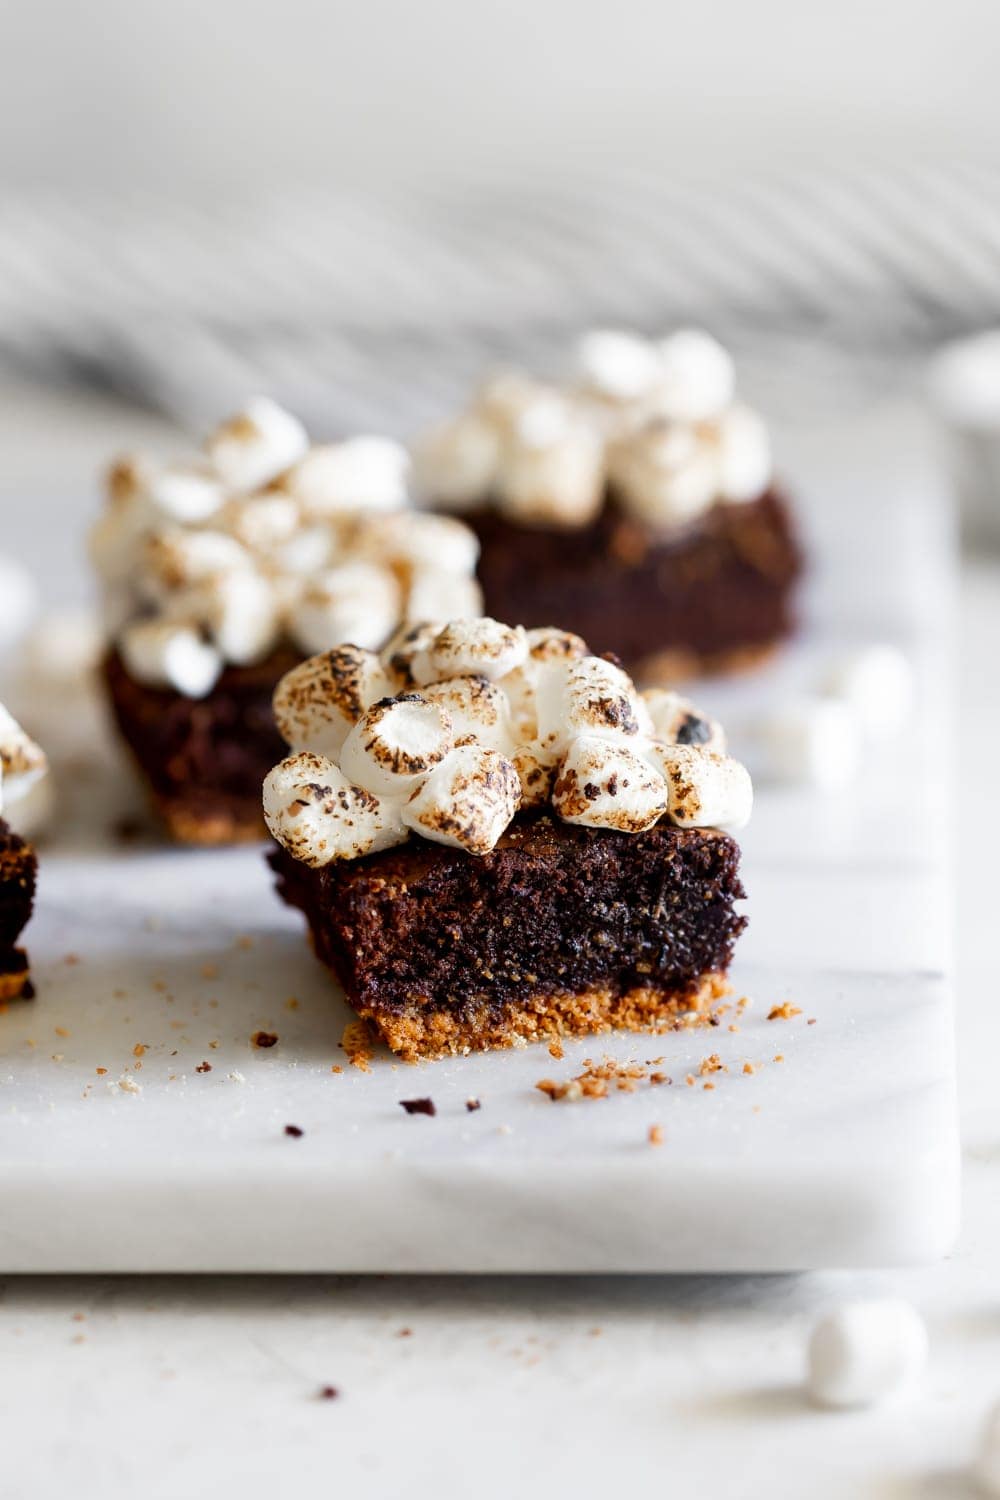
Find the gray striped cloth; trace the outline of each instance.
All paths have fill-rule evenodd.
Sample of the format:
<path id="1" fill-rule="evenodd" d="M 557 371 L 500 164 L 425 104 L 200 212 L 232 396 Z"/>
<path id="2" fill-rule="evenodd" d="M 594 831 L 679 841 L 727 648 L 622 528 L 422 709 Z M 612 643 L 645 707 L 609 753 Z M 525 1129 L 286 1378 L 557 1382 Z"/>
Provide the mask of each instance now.
<path id="1" fill-rule="evenodd" d="M 635 173 L 597 172 L 532 183 L 496 181 L 450 192 L 398 194 L 385 199 L 317 192 L 179 205 L 8 193 L 0 206 L 0 364 L 59 380 L 90 382 L 122 390 L 199 428 L 255 389 L 268 392 L 303 414 L 317 436 L 374 427 L 406 433 L 453 405 L 486 368 L 514 362 L 554 373 L 565 362 L 569 341 L 587 325 L 626 326 L 652 333 L 693 321 L 711 327 L 737 349 L 753 397 L 788 408 L 805 380 L 829 400 L 898 380 L 936 343 L 1000 321 L 1000 166 L 965 163 L 763 175 L 693 183 Z"/>

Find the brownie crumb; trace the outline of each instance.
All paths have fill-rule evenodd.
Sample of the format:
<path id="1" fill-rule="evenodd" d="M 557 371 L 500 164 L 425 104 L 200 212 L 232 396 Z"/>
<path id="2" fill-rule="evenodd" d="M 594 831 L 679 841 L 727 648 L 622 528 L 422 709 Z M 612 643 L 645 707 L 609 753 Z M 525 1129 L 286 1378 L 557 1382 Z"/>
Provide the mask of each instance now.
<path id="1" fill-rule="evenodd" d="M 651 1146 L 661 1146 L 664 1142 L 664 1134 L 663 1127 L 659 1124 L 654 1124 L 649 1127 L 648 1136 L 648 1141 Z"/>
<path id="2" fill-rule="evenodd" d="M 332 1385 L 325 1385 L 319 1388 L 318 1398 L 322 1400 L 330 1400 L 337 1399 L 340 1394 L 339 1389 Z"/>
<path id="3" fill-rule="evenodd" d="M 471 1097 L 466 1100 L 465 1108 L 469 1112 L 474 1112 L 482 1108 L 481 1101 L 477 1098 Z"/>
<path id="4" fill-rule="evenodd" d="M 278 1042 L 279 1038 L 277 1034 L 262 1030 L 258 1030 L 251 1036 L 251 1043 L 255 1048 L 266 1049 L 274 1047 Z"/>
<path id="5" fill-rule="evenodd" d="M 398 1330 L 397 1336 L 401 1338 L 407 1338 L 412 1336 L 412 1329 L 407 1326 Z"/>
<path id="6" fill-rule="evenodd" d="M 774 1005 L 769 1012 L 767 1018 L 770 1021 L 781 1019 L 782 1020 L 787 1020 L 801 1014 L 801 1009 L 786 1001 L 780 1004 Z"/>
<path id="7" fill-rule="evenodd" d="M 436 1108 L 433 1101 L 430 1097 L 425 1097 L 398 1101 L 409 1115 L 420 1114 L 431 1116 L 436 1115 Z"/>
<path id="8" fill-rule="evenodd" d="M 289 1137 L 300 1138 L 304 1136 L 304 1130 L 300 1127 L 294 1124 L 286 1124 L 284 1128 L 284 1134 Z"/>
<path id="9" fill-rule="evenodd" d="M 200 1064 L 196 1066 L 195 1071 L 200 1074 L 203 1074 L 212 1071 L 212 1065 L 208 1062 L 203 1060 Z"/>

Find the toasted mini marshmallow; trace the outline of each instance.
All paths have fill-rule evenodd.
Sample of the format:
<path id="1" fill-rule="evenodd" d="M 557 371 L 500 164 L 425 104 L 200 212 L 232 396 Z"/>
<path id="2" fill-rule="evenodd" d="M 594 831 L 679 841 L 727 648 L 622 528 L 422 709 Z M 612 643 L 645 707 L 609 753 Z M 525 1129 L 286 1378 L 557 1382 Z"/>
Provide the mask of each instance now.
<path id="1" fill-rule="evenodd" d="M 823 684 L 827 694 L 845 703 L 855 715 L 864 733 L 872 738 L 886 738 L 898 732 L 905 724 L 912 710 L 914 694 L 914 673 L 909 661 L 900 648 L 887 644 L 866 646 L 846 653 L 831 664 Z"/>
<path id="2" fill-rule="evenodd" d="M 265 396 L 250 399 L 244 410 L 222 424 L 207 440 L 206 448 L 213 467 L 227 488 L 238 493 L 246 493 L 263 488 L 298 463 L 308 449 L 308 437 L 304 427 L 296 418 Z"/>
<path id="3" fill-rule="evenodd" d="M 597 828 L 607 828 L 629 833 L 638 833 L 654 825 L 668 810 L 668 789 L 663 777 L 628 745 L 592 735 L 580 735 L 572 743 L 560 767 L 552 792 L 553 808 L 564 821 Z"/>
<path id="4" fill-rule="evenodd" d="M 503 687 L 482 677 L 460 676 L 422 688 L 420 695 L 446 709 L 452 722 L 455 743 L 471 739 L 510 758 L 515 754 L 516 742 L 510 718 L 509 701 Z"/>
<path id="5" fill-rule="evenodd" d="M 281 623 L 274 591 L 268 579 L 254 571 L 237 571 L 213 580 L 187 596 L 189 600 L 197 596 L 199 617 L 208 624 L 213 639 L 226 662 L 241 666 L 260 661 L 273 650 L 281 635 Z"/>
<path id="6" fill-rule="evenodd" d="M 441 762 L 454 743 L 453 725 L 447 709 L 416 694 L 379 700 L 366 711 L 345 738 L 340 755 L 341 768 L 352 781 L 381 796 L 398 797 L 409 794 L 430 771 Z"/>
<path id="7" fill-rule="evenodd" d="M 654 739 L 643 750 L 645 757 L 665 778 L 669 789 L 669 817 L 680 827 L 710 827 L 736 831 L 748 822 L 752 808 L 753 793 L 749 774 L 741 763 L 726 756 L 684 745 L 669 745 Z"/>
<path id="8" fill-rule="evenodd" d="M 277 576 L 285 575 L 295 578 L 309 579 L 332 565 L 335 557 L 337 540 L 334 532 L 327 523 L 301 527 L 285 541 L 273 546 L 269 559 L 270 569 Z"/>
<path id="9" fill-rule="evenodd" d="M 607 400 L 624 403 L 638 401 L 653 390 L 662 376 L 662 363 L 656 347 L 649 341 L 635 334 L 613 330 L 592 330 L 583 336 L 577 345 L 576 363 L 583 388 Z"/>
<path id="10" fill-rule="evenodd" d="M 655 396 L 656 408 L 665 417 L 673 421 L 691 423 L 710 421 L 722 415 L 732 402 L 735 388 L 735 371 L 732 357 L 713 337 L 701 330 L 683 329 L 662 340 L 658 346 L 660 370 Z"/>
<path id="11" fill-rule="evenodd" d="M 579 734 L 607 738 L 628 738 L 651 733 L 652 726 L 646 706 L 628 675 L 612 663 L 594 655 L 568 661 L 543 663 L 539 670 L 537 694 L 538 737 L 543 746 L 562 752 Z"/>
<path id="12" fill-rule="evenodd" d="M 588 524 L 600 509 L 604 492 L 604 443 L 598 430 L 557 393 L 546 393 L 520 415 L 509 438 L 504 444 L 496 484 L 497 503 L 501 511 L 514 520 L 529 524 L 576 527 Z"/>
<path id="13" fill-rule="evenodd" d="M 519 778 L 521 789 L 521 807 L 528 808 L 542 806 L 550 800 L 558 769 L 560 757 L 550 747 L 544 747 L 536 740 L 529 740 L 517 745 L 511 759 Z"/>
<path id="14" fill-rule="evenodd" d="M 520 782 L 514 766 L 499 752 L 474 744 L 455 747 L 427 776 L 402 809 L 403 824 L 424 837 L 478 855 L 486 854 L 494 847 L 516 812 L 520 801 Z"/>
<path id="15" fill-rule="evenodd" d="M 479 542 L 471 529 L 456 518 L 415 511 L 397 511 L 390 514 L 362 519 L 352 541 L 357 554 L 380 560 L 390 556 L 397 564 L 413 570 L 428 568 L 455 575 L 470 575 L 474 573 L 479 554 Z"/>
<path id="16" fill-rule="evenodd" d="M 481 615 L 483 602 L 482 592 L 474 577 L 464 576 L 434 568 L 422 567 L 412 573 L 408 584 L 405 611 L 407 620 L 420 621 L 432 620 L 441 623 L 453 620 L 473 619 Z"/>
<path id="17" fill-rule="evenodd" d="M 166 619 L 140 620 L 126 627 L 121 634 L 119 643 L 122 657 L 127 670 L 132 677 L 151 686 L 169 687 L 187 697 L 198 699 L 208 695 L 222 674 L 224 662 L 221 652 L 206 640 L 194 626 Z"/>
<path id="18" fill-rule="evenodd" d="M 92 563 L 106 585 L 112 586 L 133 581 L 145 542 L 155 523 L 155 516 L 145 492 L 121 489 L 122 499 L 109 505 L 91 528 L 88 537 L 88 551 Z"/>
<path id="19" fill-rule="evenodd" d="M 443 625 L 436 619 L 418 619 L 413 623 L 403 622 L 378 654 L 384 668 L 392 677 L 400 689 L 409 689 L 417 686 L 413 671 L 413 664 L 419 658 L 424 658 L 441 630 Z"/>
<path id="20" fill-rule="evenodd" d="M 644 691 L 642 697 L 649 712 L 655 737 L 672 744 L 690 745 L 724 754 L 726 747 L 725 735 L 721 724 L 699 710 L 688 700 L 672 690 L 655 688 Z"/>
<path id="21" fill-rule="evenodd" d="M 158 472 L 155 463 L 145 454 L 122 454 L 112 460 L 105 474 L 104 487 L 111 509 L 129 508 L 139 499 L 147 500 L 150 486 Z"/>
<path id="22" fill-rule="evenodd" d="M 718 497 L 719 475 L 718 457 L 714 443 L 702 440 L 693 428 L 656 417 L 613 444 L 609 452 L 609 478 L 620 503 L 636 518 L 653 528 L 681 526 L 700 516 Z"/>
<path id="23" fill-rule="evenodd" d="M 178 527 L 155 532 L 145 543 L 144 560 L 145 575 L 153 587 L 154 595 L 199 584 L 232 572 L 253 568 L 251 555 L 235 538 L 217 530 L 187 530 Z"/>
<path id="24" fill-rule="evenodd" d="M 317 517 L 349 511 L 389 511 L 404 507 L 408 502 L 407 483 L 410 461 L 406 448 L 390 439 L 374 436 L 358 436 L 339 443 L 315 446 L 306 453 L 286 477 L 285 487 L 301 503 L 305 515 Z"/>
<path id="25" fill-rule="evenodd" d="M 332 757 L 338 756 L 346 736 L 371 704 L 393 693 L 394 688 L 377 655 L 347 643 L 310 658 L 284 675 L 278 684 L 273 697 L 273 709 L 280 733 L 294 751 L 305 750 Z"/>
<path id="26" fill-rule="evenodd" d="M 519 741 L 533 741 L 538 734 L 537 693 L 541 667 L 548 664 L 565 665 L 568 661 L 589 654 L 586 644 L 578 635 L 548 627 L 527 630 L 528 657 L 522 664 L 503 677 L 503 687 L 509 701 L 512 723 Z"/>
<path id="27" fill-rule="evenodd" d="M 290 614 L 289 625 L 294 639 L 305 651 L 318 652 L 345 641 L 368 648 L 378 648 L 391 633 L 402 612 L 402 591 L 398 581 L 389 569 L 365 561 L 356 561 L 328 569 L 307 583 L 299 601 Z"/>
<path id="28" fill-rule="evenodd" d="M 48 763 L 44 752 L 27 734 L 6 708 L 0 705 L 0 767 L 8 785 L 12 778 L 39 778 L 46 772 Z"/>
<path id="29" fill-rule="evenodd" d="M 51 818 L 54 807 L 53 781 L 45 754 L 1 704 L 0 707 L 0 814 L 11 827 L 23 837 L 33 838 L 43 832 Z"/>
<path id="30" fill-rule="evenodd" d="M 171 521 L 184 524 L 201 523 L 210 519 L 218 512 L 225 498 L 225 487 L 205 464 L 192 463 L 186 466 L 170 465 L 152 474 L 148 479 L 146 491 L 152 504 L 159 515 Z"/>
<path id="31" fill-rule="evenodd" d="M 439 630 L 425 650 L 416 654 L 411 663 L 411 671 L 418 685 L 442 681 L 457 676 L 474 675 L 497 681 L 523 662 L 527 655 L 527 639 L 523 627 L 509 627 L 487 616 L 478 619 L 451 621 Z"/>
<path id="32" fill-rule="evenodd" d="M 756 725 L 756 735 L 761 752 L 762 770 L 768 779 L 793 785 L 813 786 L 822 791 L 835 792 L 853 784 L 860 768 L 862 755 L 862 736 L 859 720 L 848 704 L 831 698 L 804 696 L 787 700 L 771 709 Z"/>
<path id="33" fill-rule="evenodd" d="M 914 1382 L 926 1363 L 928 1347 L 927 1330 L 916 1308 L 901 1298 L 880 1298 L 846 1303 L 824 1316 L 813 1330 L 808 1346 L 808 1387 L 813 1399 L 822 1405 L 839 1408 L 869 1407 L 894 1395 Z"/>
<path id="34" fill-rule="evenodd" d="M 399 818 L 398 807 L 383 801 L 366 789 L 352 784 L 333 761 L 312 752 L 301 752 L 282 761 L 266 777 L 263 790 L 264 819 L 271 833 L 295 858 L 313 867 L 322 867 L 335 860 L 356 858 L 404 842 L 408 835 Z"/>
<path id="35" fill-rule="evenodd" d="M 773 476 L 772 449 L 768 430 L 762 419 L 748 407 L 736 403 L 719 420 L 715 435 L 718 472 L 718 493 L 720 498 L 731 503 L 749 502 L 759 499 L 768 488 Z"/>
<path id="36" fill-rule="evenodd" d="M 500 462 L 501 432 L 498 423 L 480 412 L 474 410 L 462 414 L 432 430 L 419 441 L 414 450 L 414 485 L 418 493 L 436 506 L 464 508 L 473 506 L 487 499 L 494 487 Z"/>
<path id="37" fill-rule="evenodd" d="M 220 525 L 251 553 L 261 555 L 266 562 L 274 550 L 294 540 L 301 532 L 301 513 L 297 502 L 290 496 L 276 490 L 260 495 L 233 499 L 226 504 L 220 516 Z M 327 562 L 327 554 L 324 550 L 320 566 Z"/>

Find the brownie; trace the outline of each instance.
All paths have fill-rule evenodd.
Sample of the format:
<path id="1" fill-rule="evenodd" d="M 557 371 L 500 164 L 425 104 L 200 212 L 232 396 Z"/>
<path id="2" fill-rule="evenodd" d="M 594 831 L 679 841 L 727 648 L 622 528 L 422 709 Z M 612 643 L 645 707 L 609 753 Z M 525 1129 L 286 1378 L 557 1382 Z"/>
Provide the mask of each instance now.
<path id="1" fill-rule="evenodd" d="M 658 679 L 726 670 L 750 664 L 769 653 L 794 627 L 792 593 L 803 563 L 785 498 L 774 488 L 753 502 L 718 504 L 681 533 L 662 539 L 609 500 L 593 523 L 578 529 L 547 529 L 515 523 L 490 507 L 463 516 L 479 537 L 482 549 L 479 570 L 487 614 L 535 628 L 556 622 L 620 657 L 633 675 Z"/>
<path id="2" fill-rule="evenodd" d="M 37 861 L 33 848 L 0 817 L 0 1001 L 32 997 L 33 991 L 26 954 L 15 945 L 32 912 L 37 878 Z"/>
<path id="3" fill-rule="evenodd" d="M 353 1009 L 370 1021 L 392 1049 L 407 1060 L 502 1046 L 559 1034 L 584 1034 L 612 1029 L 657 1030 L 721 992 L 735 941 L 747 921 L 733 906 L 745 894 L 739 879 L 739 847 L 732 837 L 711 829 L 682 829 L 662 821 L 642 834 L 627 834 L 572 825 L 542 812 L 518 815 L 491 852 L 480 856 L 419 839 L 377 854 L 311 869 L 279 847 L 270 855 L 283 899 L 305 912 L 317 956 L 335 972 Z"/>
<path id="4" fill-rule="evenodd" d="M 268 771 L 287 752 L 275 725 L 271 701 L 275 686 L 282 675 L 301 660 L 302 652 L 283 645 L 256 666 L 226 668 L 208 697 L 196 700 L 170 689 L 148 686 L 129 675 L 117 651 L 111 650 L 102 666 L 115 721 L 149 788 L 154 806 L 174 838 L 187 843 L 208 845 L 266 838 L 261 808 L 261 786 Z"/>

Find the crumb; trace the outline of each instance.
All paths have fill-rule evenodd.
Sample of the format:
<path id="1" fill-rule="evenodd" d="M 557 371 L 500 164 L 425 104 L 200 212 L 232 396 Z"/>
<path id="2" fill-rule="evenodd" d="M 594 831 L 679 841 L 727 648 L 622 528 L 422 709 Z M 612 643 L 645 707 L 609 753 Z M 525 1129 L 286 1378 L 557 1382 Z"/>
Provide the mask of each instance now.
<path id="1" fill-rule="evenodd" d="M 109 1070 L 105 1067 L 99 1066 L 95 1068 L 96 1074 L 100 1076 L 104 1076 Z"/>
<path id="2" fill-rule="evenodd" d="M 133 1078 L 127 1074 L 123 1074 L 119 1079 L 116 1084 L 109 1084 L 108 1087 L 113 1092 L 116 1088 L 122 1092 L 128 1093 L 134 1095 L 140 1094 L 142 1090 L 141 1085 Z"/>
<path id="3" fill-rule="evenodd" d="M 54 1026 L 54 1033 L 61 1038 L 69 1038 L 71 1034 L 67 1028 L 60 1026 Z"/>
<path id="4" fill-rule="evenodd" d="M 289 1137 L 300 1138 L 304 1136 L 305 1132 L 301 1127 L 293 1124 L 286 1124 L 284 1128 L 284 1134 Z"/>
<path id="5" fill-rule="evenodd" d="M 240 949 L 249 950 L 254 946 L 255 940 L 252 935 L 240 935 L 235 940 L 235 946 Z"/>
<path id="6" fill-rule="evenodd" d="M 135 1044 L 132 1050 L 135 1057 L 140 1058 L 144 1055 L 147 1050 L 146 1045 L 140 1042 Z"/>
<path id="7" fill-rule="evenodd" d="M 201 1063 L 196 1066 L 195 1071 L 200 1074 L 203 1074 L 212 1071 L 212 1065 L 208 1062 L 203 1060 Z"/>
<path id="8" fill-rule="evenodd" d="M 421 1114 L 431 1116 L 436 1115 L 436 1108 L 431 1097 L 424 1097 L 398 1101 L 408 1115 Z"/>
<path id="9" fill-rule="evenodd" d="M 650 1074 L 649 1081 L 651 1086 L 657 1086 L 666 1084 L 669 1085 L 672 1081 L 670 1077 L 664 1073 L 658 1071 Z"/>
<path id="10" fill-rule="evenodd" d="M 686 1086 L 693 1087 L 696 1081 L 693 1074 L 686 1074 L 685 1080 Z"/>
<path id="11" fill-rule="evenodd" d="M 65 1055 L 62 1053 L 55 1053 L 51 1055 L 51 1060 L 58 1062 L 63 1062 Z"/>
<path id="12" fill-rule="evenodd" d="M 592 1326 L 588 1331 L 588 1335 L 592 1337 L 602 1336 L 603 1331 L 602 1326 Z"/>
<path id="13" fill-rule="evenodd" d="M 548 1047 L 549 1054 L 556 1060 L 561 1060 L 564 1056 L 564 1050 L 560 1042 L 556 1040 L 550 1043 Z"/>
<path id="14" fill-rule="evenodd" d="M 238 1070 L 232 1070 L 227 1075 L 228 1082 L 230 1081 L 242 1084 L 246 1082 L 245 1076 Z"/>
<path id="15" fill-rule="evenodd" d="M 720 1057 L 716 1052 L 701 1061 L 699 1068 L 699 1076 L 704 1077 L 708 1075 L 720 1072 L 728 1072 L 728 1068 L 723 1064 Z"/>
<path id="16" fill-rule="evenodd" d="M 654 1124 L 649 1127 L 648 1136 L 648 1141 L 651 1146 L 659 1146 L 663 1144 L 665 1139 L 663 1128 L 660 1124 Z"/>
<path id="17" fill-rule="evenodd" d="M 318 1394 L 318 1399 L 325 1400 L 332 1400 L 338 1398 L 340 1394 L 339 1389 L 332 1385 L 325 1385 L 320 1387 Z"/>
<path id="18" fill-rule="evenodd" d="M 63 959 L 63 963 L 68 966 L 74 966 L 79 964 L 81 960 L 78 954 L 74 953 L 67 953 Z"/>
<path id="19" fill-rule="evenodd" d="M 737 1033 L 740 1031 L 740 1027 L 735 1023 L 730 1023 L 728 1026 L 728 1031 L 732 1033 Z"/>
<path id="20" fill-rule="evenodd" d="M 767 1018 L 770 1021 L 779 1019 L 784 1020 L 790 1019 L 797 1015 L 801 1014 L 801 1009 L 787 1001 L 774 1005 L 769 1012 Z"/>
<path id="21" fill-rule="evenodd" d="M 341 1065 L 338 1064 L 331 1067 L 331 1072 L 338 1075 L 343 1073 L 343 1069 Z"/>
<path id="22" fill-rule="evenodd" d="M 479 1098 L 471 1097 L 466 1100 L 465 1108 L 469 1112 L 475 1112 L 482 1108 Z"/>
<path id="23" fill-rule="evenodd" d="M 412 1329 L 409 1327 L 404 1327 L 398 1330 L 397 1337 L 402 1338 L 407 1338 L 412 1336 Z"/>
<path id="24" fill-rule="evenodd" d="M 201 975 L 204 979 L 209 980 L 217 978 L 219 972 L 218 967 L 215 963 L 207 962 L 201 966 Z"/>
<path id="25" fill-rule="evenodd" d="M 72 1320 L 78 1322 L 86 1321 L 86 1314 L 81 1311 L 77 1311 L 72 1314 Z"/>
<path id="26" fill-rule="evenodd" d="M 703 1090 L 710 1091 L 715 1089 L 715 1084 L 710 1082 L 705 1082 L 703 1085 Z"/>
<path id="27" fill-rule="evenodd" d="M 811 1018 L 808 1018 L 806 1024 L 810 1026 L 814 1025 L 818 1022 L 815 1017 Z"/>
<path id="28" fill-rule="evenodd" d="M 751 1062 L 747 1061 L 743 1065 L 742 1072 L 747 1075 L 753 1075 L 755 1072 L 755 1067 Z"/>
<path id="29" fill-rule="evenodd" d="M 208 1045 L 211 1050 L 217 1050 L 220 1044 L 218 1040 L 210 1040 Z"/>
<path id="30" fill-rule="evenodd" d="M 736 1003 L 738 1012 L 742 1013 L 751 1003 L 749 997 L 743 995 Z"/>
<path id="31" fill-rule="evenodd" d="M 345 1026 L 340 1045 L 346 1053 L 350 1064 L 364 1072 L 370 1072 L 370 1063 L 374 1049 L 374 1039 L 367 1022 L 361 1019 L 354 1019 Z"/>
<path id="32" fill-rule="evenodd" d="M 784 1055 L 779 1053 L 775 1055 L 773 1061 L 776 1063 L 780 1063 L 784 1061 Z"/>
<path id="33" fill-rule="evenodd" d="M 294 1011 L 299 1007 L 299 1000 L 293 996 L 287 998 L 284 1003 L 287 1010 Z"/>
<path id="34" fill-rule="evenodd" d="M 258 1030 L 251 1037 L 251 1043 L 255 1048 L 262 1049 L 268 1049 L 273 1047 L 277 1044 L 279 1039 L 277 1034 L 263 1030 Z"/>

